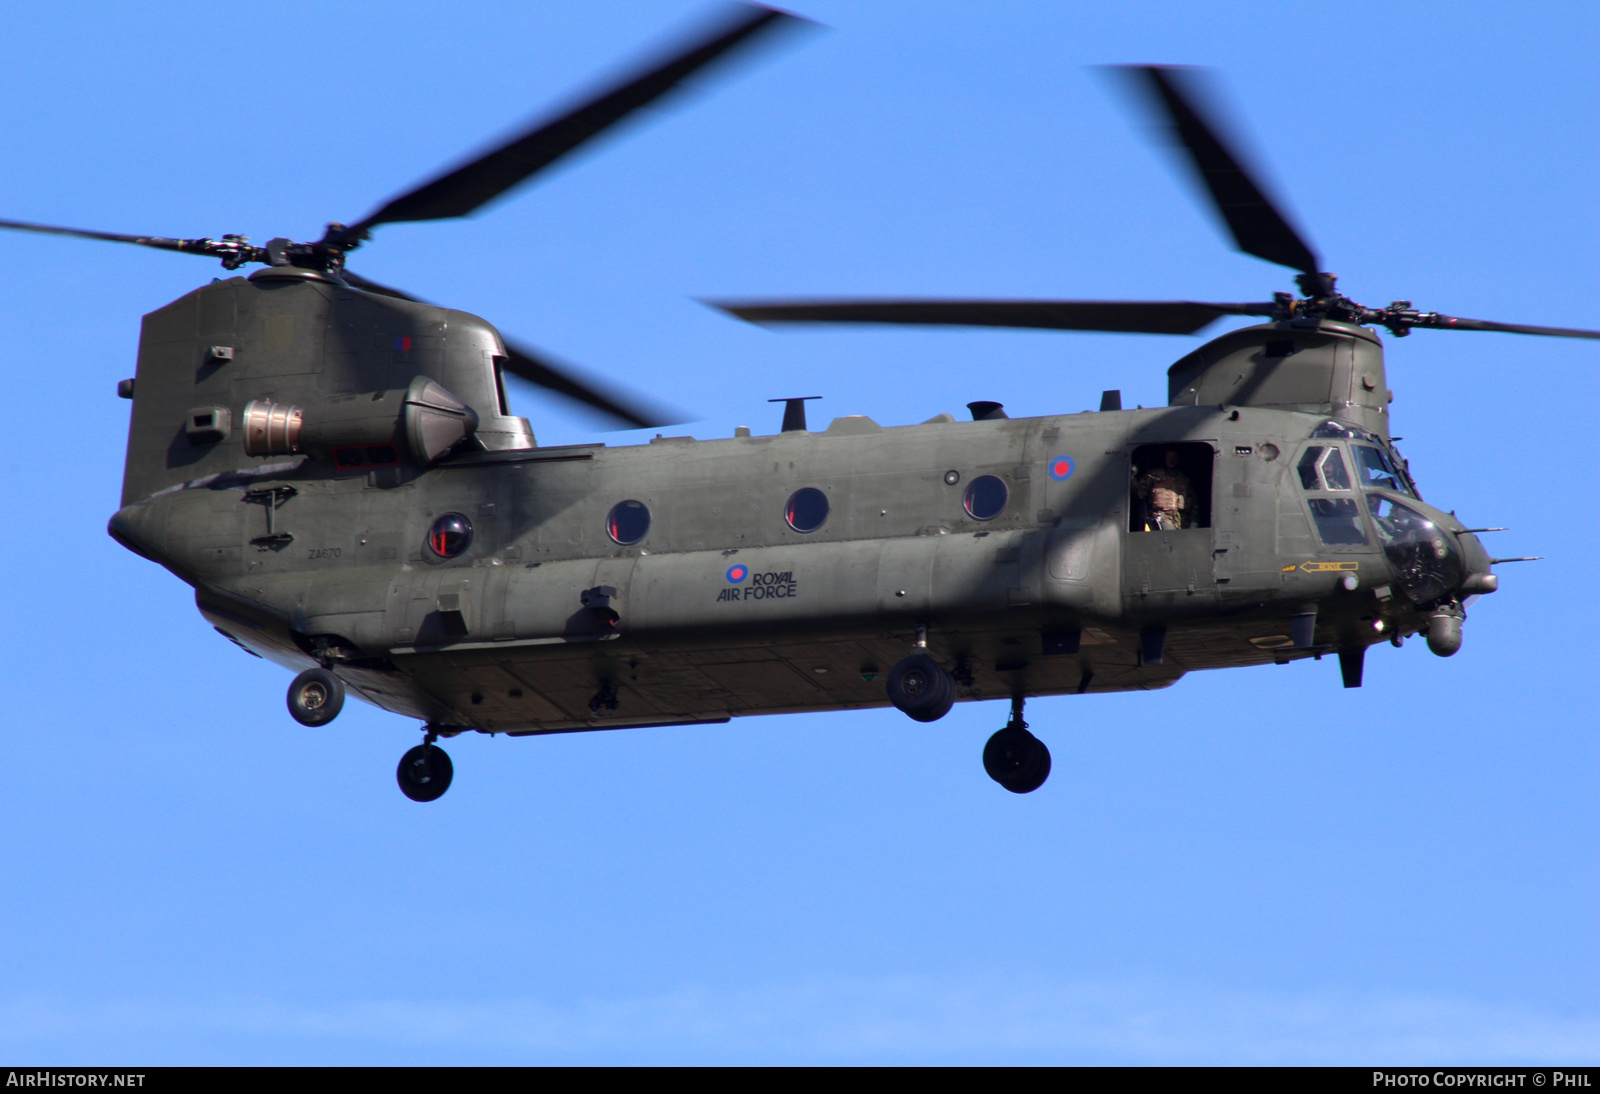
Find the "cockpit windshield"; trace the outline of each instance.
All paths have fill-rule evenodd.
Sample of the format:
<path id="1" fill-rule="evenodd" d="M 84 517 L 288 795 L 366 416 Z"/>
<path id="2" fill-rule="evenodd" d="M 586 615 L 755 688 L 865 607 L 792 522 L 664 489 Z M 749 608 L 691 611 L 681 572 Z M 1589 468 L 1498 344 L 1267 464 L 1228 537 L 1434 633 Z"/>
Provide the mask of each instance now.
<path id="1" fill-rule="evenodd" d="M 1366 496 L 1367 505 L 1388 559 L 1402 588 L 1413 601 L 1420 603 L 1436 599 L 1460 584 L 1464 573 L 1462 561 L 1452 539 L 1418 511 L 1380 494 L 1373 493 Z"/>
<path id="2" fill-rule="evenodd" d="M 1353 450 L 1359 467 L 1362 484 L 1365 488 L 1380 488 L 1409 493 L 1401 484 L 1400 478 L 1386 453 L 1379 449 L 1364 445 L 1354 445 Z"/>

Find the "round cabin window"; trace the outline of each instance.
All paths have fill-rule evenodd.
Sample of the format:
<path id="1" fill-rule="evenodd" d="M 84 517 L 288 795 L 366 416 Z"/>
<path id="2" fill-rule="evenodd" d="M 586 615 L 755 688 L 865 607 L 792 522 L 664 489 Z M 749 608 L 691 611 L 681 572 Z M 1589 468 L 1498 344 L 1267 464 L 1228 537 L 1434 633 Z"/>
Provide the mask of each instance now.
<path id="1" fill-rule="evenodd" d="M 631 545 L 637 543 L 645 537 L 649 530 L 651 519 L 648 508 L 642 503 L 636 500 L 625 500 L 614 506 L 607 517 L 606 528 L 609 536 L 619 545 Z"/>
<path id="2" fill-rule="evenodd" d="M 1000 478 L 994 476 L 986 475 L 974 479 L 965 492 L 963 505 L 967 513 L 977 520 L 986 521 L 998 516 L 1004 509 L 1008 501 L 1008 488 Z"/>
<path id="3" fill-rule="evenodd" d="M 829 512 L 829 503 L 826 495 L 820 489 L 807 487 L 795 492 L 789 499 L 785 508 L 785 518 L 790 527 L 800 533 L 810 533 L 822 527 L 826 520 Z"/>
<path id="4" fill-rule="evenodd" d="M 431 551 L 440 558 L 454 558 L 466 551 L 472 542 L 473 530 L 470 520 L 460 513 L 446 513 L 433 522 L 428 535 L 428 545 Z"/>

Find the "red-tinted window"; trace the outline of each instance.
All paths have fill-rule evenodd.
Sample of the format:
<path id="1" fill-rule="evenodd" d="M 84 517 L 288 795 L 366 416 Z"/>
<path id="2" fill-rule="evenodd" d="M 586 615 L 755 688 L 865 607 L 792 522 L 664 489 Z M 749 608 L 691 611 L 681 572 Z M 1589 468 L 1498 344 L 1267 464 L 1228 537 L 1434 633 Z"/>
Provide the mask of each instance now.
<path id="1" fill-rule="evenodd" d="M 790 527 L 798 532 L 807 533 L 817 530 L 825 523 L 829 512 L 829 502 L 824 492 L 819 489 L 807 487 L 795 492 L 789 499 L 785 508 L 785 518 Z"/>
<path id="2" fill-rule="evenodd" d="M 466 551 L 472 542 L 473 528 L 467 517 L 458 513 L 447 513 L 436 519 L 431 526 L 428 537 L 428 546 L 435 555 L 442 558 L 454 558 Z"/>
<path id="3" fill-rule="evenodd" d="M 966 490 L 964 497 L 964 507 L 969 514 L 976 519 L 986 521 L 998 516 L 1004 509 L 1008 501 L 1008 487 L 999 477 L 985 475 L 973 480 Z"/>
<path id="4" fill-rule="evenodd" d="M 641 502 L 634 500 L 626 500 L 615 505 L 608 514 L 606 527 L 609 536 L 618 544 L 627 545 L 638 543 L 648 532 L 651 520 L 648 508 Z"/>

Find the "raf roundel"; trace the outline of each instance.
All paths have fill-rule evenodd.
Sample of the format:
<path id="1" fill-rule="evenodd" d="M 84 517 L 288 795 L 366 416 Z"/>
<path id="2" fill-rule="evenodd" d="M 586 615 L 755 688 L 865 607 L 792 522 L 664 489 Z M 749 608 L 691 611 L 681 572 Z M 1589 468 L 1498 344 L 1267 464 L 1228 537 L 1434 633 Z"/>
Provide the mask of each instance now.
<path id="1" fill-rule="evenodd" d="M 730 567 L 726 573 L 726 577 L 729 582 L 737 584 L 745 580 L 749 572 L 746 566 L 741 564 Z"/>
<path id="2" fill-rule="evenodd" d="M 1063 455 L 1052 458 L 1049 464 L 1049 474 L 1052 479 L 1058 481 L 1064 481 L 1072 476 L 1074 469 L 1074 462 L 1070 457 Z"/>

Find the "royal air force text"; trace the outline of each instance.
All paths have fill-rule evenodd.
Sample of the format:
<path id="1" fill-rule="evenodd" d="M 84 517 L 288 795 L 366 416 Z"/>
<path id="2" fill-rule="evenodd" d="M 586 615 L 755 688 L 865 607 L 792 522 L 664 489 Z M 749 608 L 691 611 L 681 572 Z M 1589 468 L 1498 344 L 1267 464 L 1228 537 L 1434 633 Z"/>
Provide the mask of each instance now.
<path id="1" fill-rule="evenodd" d="M 751 573 L 746 584 L 723 589 L 718 593 L 717 600 L 730 602 L 734 601 L 795 598 L 798 594 L 798 585 L 792 571 L 779 572 Z"/>

